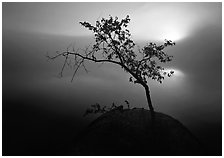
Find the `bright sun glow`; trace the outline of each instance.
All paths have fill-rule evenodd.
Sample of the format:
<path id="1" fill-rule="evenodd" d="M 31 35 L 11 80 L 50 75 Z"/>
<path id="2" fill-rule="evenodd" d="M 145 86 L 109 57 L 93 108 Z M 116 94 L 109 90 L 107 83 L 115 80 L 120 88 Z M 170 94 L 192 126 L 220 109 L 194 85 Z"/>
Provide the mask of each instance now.
<path id="1" fill-rule="evenodd" d="M 185 76 L 183 72 L 181 70 L 170 68 L 164 70 L 167 72 L 174 71 L 174 73 L 171 78 L 174 77 L 172 78 L 180 77 L 184 77 Z"/>
<path id="2" fill-rule="evenodd" d="M 185 38 L 191 34 L 194 27 L 195 28 L 198 24 L 198 19 L 202 19 L 198 14 L 196 17 L 194 12 L 189 12 L 189 9 L 186 7 L 182 7 L 174 5 L 162 5 L 152 6 L 151 4 L 147 4 L 135 12 L 133 14 L 132 19 L 133 23 L 130 24 L 132 34 L 133 33 L 133 38 L 144 40 L 149 40 L 164 41 L 164 39 L 172 40 L 173 41 L 177 41 L 181 40 Z"/>
<path id="3" fill-rule="evenodd" d="M 172 40 L 173 41 L 177 41 L 183 38 L 185 37 L 183 36 L 185 36 L 183 32 L 178 32 L 177 30 L 173 30 L 171 29 L 166 31 L 163 32 L 163 34 L 162 32 L 160 36 L 158 36 L 157 40 L 164 39 Z"/>

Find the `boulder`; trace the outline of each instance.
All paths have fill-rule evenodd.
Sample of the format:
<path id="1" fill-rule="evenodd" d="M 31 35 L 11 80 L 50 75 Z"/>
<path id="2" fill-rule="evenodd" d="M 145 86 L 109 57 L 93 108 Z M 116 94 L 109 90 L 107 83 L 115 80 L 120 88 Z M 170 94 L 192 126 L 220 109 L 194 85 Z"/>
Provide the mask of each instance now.
<path id="1" fill-rule="evenodd" d="M 175 119 L 165 114 L 155 112 L 155 119 L 154 126 L 152 126 L 151 114 L 149 110 L 142 109 L 138 108 L 132 109 L 115 109 L 108 112 L 102 115 L 95 120 L 80 134 L 78 136 L 75 142 L 73 153 L 73 155 L 89 155 L 96 156 L 100 155 L 109 156 L 135 155 L 156 156 L 185 156 L 204 155 L 203 147 L 200 143 L 185 126 Z"/>

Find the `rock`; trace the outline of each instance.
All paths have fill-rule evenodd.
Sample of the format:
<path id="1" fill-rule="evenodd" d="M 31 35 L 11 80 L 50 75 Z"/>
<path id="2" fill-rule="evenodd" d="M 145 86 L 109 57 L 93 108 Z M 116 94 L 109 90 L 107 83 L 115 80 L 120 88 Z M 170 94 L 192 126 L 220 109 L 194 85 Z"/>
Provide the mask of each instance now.
<path id="1" fill-rule="evenodd" d="M 75 142 L 75 145 L 73 153 L 75 155 L 103 155 L 107 156 L 118 155 L 146 155 L 156 155 L 160 156 L 165 155 L 169 156 L 176 155 L 183 156 L 187 155 L 191 156 L 196 155 L 204 155 L 203 149 L 201 145 L 197 139 L 193 136 L 187 128 L 183 126 L 180 122 L 173 118 L 167 115 L 161 113 L 155 112 L 155 125 L 152 131 L 151 115 L 149 110 L 134 108 L 136 109 L 117 110 L 113 110 L 102 115 L 90 124 L 78 137 Z"/>

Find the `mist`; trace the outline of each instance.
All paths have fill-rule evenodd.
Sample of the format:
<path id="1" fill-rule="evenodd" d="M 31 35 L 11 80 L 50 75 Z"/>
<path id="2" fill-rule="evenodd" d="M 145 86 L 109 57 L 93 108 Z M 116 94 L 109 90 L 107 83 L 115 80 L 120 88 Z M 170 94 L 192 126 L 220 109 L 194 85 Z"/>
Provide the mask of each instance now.
<path id="1" fill-rule="evenodd" d="M 71 146 L 72 142 L 77 134 L 93 120 L 99 115 L 83 117 L 85 110 L 93 104 L 97 103 L 104 105 L 110 106 L 113 102 L 118 105 L 123 104 L 125 100 L 129 100 L 131 108 L 135 107 L 148 109 L 147 102 L 143 88 L 139 85 L 128 82 L 130 76 L 118 66 L 111 64 L 96 64 L 91 62 L 87 64 L 88 73 L 80 69 L 71 83 L 71 81 L 74 69 L 67 67 L 62 78 L 58 75 L 62 67 L 63 59 L 52 60 L 48 61 L 46 57 L 47 53 L 52 55 L 57 51 L 64 51 L 71 43 L 75 45 L 75 48 L 82 48 L 93 42 L 93 36 L 87 35 L 79 36 L 57 35 L 44 32 L 24 31 L 20 29 L 16 30 L 8 27 L 7 26 L 3 16 L 2 53 L 2 85 L 3 99 L 2 106 L 3 122 L 3 152 L 12 155 L 63 155 Z M 183 124 L 215 153 L 221 151 L 222 125 L 222 32 L 220 24 L 210 24 L 196 30 L 189 36 L 183 39 L 176 41 L 176 46 L 167 49 L 167 53 L 174 56 L 173 61 L 167 65 L 167 68 L 173 69 L 176 73 L 172 78 L 165 78 L 163 84 L 148 80 L 150 88 L 152 100 L 155 110 L 169 115 L 177 119 Z M 136 43 L 141 46 L 152 41 L 136 39 Z M 58 141 L 58 145 L 54 144 Z"/>

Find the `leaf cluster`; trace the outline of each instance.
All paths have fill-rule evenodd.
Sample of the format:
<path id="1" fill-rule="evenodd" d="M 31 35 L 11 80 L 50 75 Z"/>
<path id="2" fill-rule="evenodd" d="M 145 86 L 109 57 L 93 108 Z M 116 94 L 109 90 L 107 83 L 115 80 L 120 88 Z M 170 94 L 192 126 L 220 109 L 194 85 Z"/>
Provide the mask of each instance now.
<path id="1" fill-rule="evenodd" d="M 90 108 L 87 108 L 83 116 L 86 116 L 90 114 L 100 114 L 108 112 L 112 110 L 117 110 L 115 109 L 119 110 L 123 110 L 123 107 L 125 106 L 121 105 L 119 106 L 114 103 L 112 103 L 112 105 L 108 107 L 109 106 L 101 106 L 101 105 L 97 103 L 92 105 L 91 104 Z M 125 99 L 126 106 L 127 104 L 127 109 L 130 109 L 130 105 L 128 101 L 126 100 Z"/>

